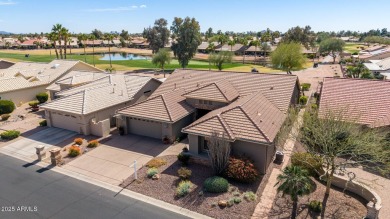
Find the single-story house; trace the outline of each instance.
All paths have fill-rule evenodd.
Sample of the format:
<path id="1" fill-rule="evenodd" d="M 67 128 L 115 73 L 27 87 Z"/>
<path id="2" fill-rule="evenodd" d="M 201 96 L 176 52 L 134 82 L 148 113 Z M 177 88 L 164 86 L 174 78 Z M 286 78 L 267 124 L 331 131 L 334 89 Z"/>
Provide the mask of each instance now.
<path id="1" fill-rule="evenodd" d="M 350 120 L 359 124 L 373 128 L 385 126 L 390 126 L 390 82 L 381 80 L 354 79 L 340 78 L 324 78 L 319 105 L 319 116 L 323 117 L 330 113 L 342 113 L 345 117 L 346 120 Z"/>
<path id="2" fill-rule="evenodd" d="M 103 77 L 83 85 L 60 91 L 55 94 L 58 98 L 39 106 L 45 110 L 45 116 L 48 126 L 61 128 L 74 131 L 86 135 L 107 136 L 110 131 L 110 127 L 115 126 L 116 120 L 114 117 L 116 110 L 134 104 L 138 101 L 144 100 L 160 86 L 161 82 L 150 77 L 120 74 L 114 75 L 110 74 Z"/>
<path id="3" fill-rule="evenodd" d="M 184 69 L 176 69 L 165 82 L 146 100 L 119 110 L 118 115 L 119 120 L 117 125 L 123 128 L 125 132 L 160 139 L 173 141 L 188 134 L 190 152 L 194 154 L 201 154 L 207 152 L 207 142 L 213 131 L 224 134 L 225 138 L 229 141 L 235 154 L 246 154 L 254 160 L 260 172 L 264 174 L 275 153 L 274 140 L 286 117 L 286 113 L 291 105 L 297 103 L 299 95 L 299 84 L 297 76 L 293 75 L 269 74 L 230 72 L 218 72 Z"/>
<path id="4" fill-rule="evenodd" d="M 364 65 L 371 73 L 376 74 L 381 73 L 390 72 L 390 57 L 380 60 L 369 60 L 369 62 L 368 63 L 364 63 Z"/>
<path id="5" fill-rule="evenodd" d="M 59 92 L 60 91 L 85 84 L 91 82 L 108 75 L 108 73 L 106 73 L 101 70 L 102 71 L 91 72 L 93 71 L 72 71 L 60 78 L 45 89 L 49 91 L 49 93 L 51 98 L 54 99 L 56 98 L 55 93 Z"/>
<path id="6" fill-rule="evenodd" d="M 223 51 L 230 51 L 237 55 L 242 54 L 247 48 L 248 47 L 241 44 L 236 44 L 232 46 L 231 46 L 227 44 L 220 46 L 215 50 L 216 52 Z"/>
<path id="7" fill-rule="evenodd" d="M 0 69 L 6 69 L 14 65 L 16 63 L 12 62 L 5 60 L 0 60 Z"/>
<path id="8" fill-rule="evenodd" d="M 210 52 L 208 50 L 209 45 L 212 43 L 214 44 L 215 49 L 217 49 L 221 47 L 221 45 L 217 42 L 200 42 L 202 43 L 198 46 L 197 51 L 200 53 L 206 53 Z"/>
<path id="9" fill-rule="evenodd" d="M 390 47 L 388 46 L 376 46 L 365 49 L 359 52 L 359 59 L 366 62 L 369 60 L 378 60 L 385 59 L 390 57 Z"/>
<path id="10" fill-rule="evenodd" d="M 5 99 L 13 101 L 17 105 L 28 102 L 35 99 L 37 93 L 46 92 L 46 88 L 64 75 L 72 71 L 100 71 L 100 70 L 90 65 L 78 60 L 55 60 L 49 63 L 19 62 L 6 69 L 0 69 L 0 99 Z"/>

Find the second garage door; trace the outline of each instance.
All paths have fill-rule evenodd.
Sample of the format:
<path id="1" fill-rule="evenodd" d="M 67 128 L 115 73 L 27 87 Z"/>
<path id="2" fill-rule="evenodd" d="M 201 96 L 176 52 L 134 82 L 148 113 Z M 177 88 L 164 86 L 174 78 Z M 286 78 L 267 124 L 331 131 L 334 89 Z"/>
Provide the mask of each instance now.
<path id="1" fill-rule="evenodd" d="M 133 134 L 145 136 L 160 139 L 162 139 L 162 124 L 158 122 L 151 121 L 138 119 L 134 118 L 128 118 L 128 125 L 129 129 L 128 133 Z"/>
<path id="2" fill-rule="evenodd" d="M 51 113 L 51 125 L 54 127 L 60 128 L 77 132 L 80 132 L 80 128 L 78 124 L 77 118 L 73 116 L 60 113 L 52 112 Z"/>

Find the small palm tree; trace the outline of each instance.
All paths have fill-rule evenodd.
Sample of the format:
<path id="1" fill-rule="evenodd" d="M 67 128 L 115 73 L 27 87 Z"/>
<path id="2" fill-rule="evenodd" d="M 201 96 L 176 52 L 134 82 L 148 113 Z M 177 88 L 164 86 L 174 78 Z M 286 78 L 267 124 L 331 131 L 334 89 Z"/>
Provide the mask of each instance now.
<path id="1" fill-rule="evenodd" d="M 110 68 L 112 68 L 111 52 L 110 50 L 111 46 L 110 42 L 111 43 L 113 43 L 114 36 L 111 34 L 106 34 L 105 36 L 105 40 L 107 40 L 109 49 L 109 54 L 110 64 Z"/>
<path id="2" fill-rule="evenodd" d="M 58 35 L 54 32 L 52 32 L 48 35 L 48 39 L 52 42 L 55 52 L 57 60 L 58 58 L 59 60 L 59 56 L 56 43 L 58 39 Z"/>
<path id="3" fill-rule="evenodd" d="M 229 39 L 228 44 L 231 48 L 231 53 L 232 51 L 233 46 L 237 43 L 236 42 L 235 40 L 230 40 Z"/>
<path id="4" fill-rule="evenodd" d="M 240 41 L 240 42 L 245 48 L 248 44 L 248 40 L 246 38 L 242 38 Z M 245 64 L 245 49 L 243 52 L 243 64 Z"/>
<path id="5" fill-rule="evenodd" d="M 277 186 L 278 184 L 277 191 L 282 193 L 284 195 L 288 194 L 293 202 L 292 214 L 291 218 L 296 218 L 297 213 L 298 201 L 299 197 L 310 193 L 311 189 L 311 182 L 308 171 L 298 166 L 288 166 L 284 169 L 282 174 L 278 175 L 277 180 L 279 181 L 274 185 Z"/>
<path id="6" fill-rule="evenodd" d="M 165 78 L 165 74 L 164 67 L 165 65 L 170 63 L 171 59 L 170 53 L 168 49 L 160 49 L 157 53 L 153 55 L 152 62 L 154 64 L 160 67 L 162 70 L 164 74 L 164 78 Z"/>
<path id="7" fill-rule="evenodd" d="M 257 51 L 257 47 L 260 46 L 260 42 L 257 40 L 253 40 L 252 42 L 251 40 L 251 45 L 255 47 L 255 54 L 254 61 L 256 64 L 256 59 L 257 53 L 256 55 Z"/>

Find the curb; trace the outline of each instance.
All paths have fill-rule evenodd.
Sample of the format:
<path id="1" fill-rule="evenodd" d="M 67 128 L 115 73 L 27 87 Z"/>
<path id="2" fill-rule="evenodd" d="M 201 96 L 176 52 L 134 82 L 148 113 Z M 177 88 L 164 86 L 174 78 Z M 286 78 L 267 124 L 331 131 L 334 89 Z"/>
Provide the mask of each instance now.
<path id="1" fill-rule="evenodd" d="M 60 167 L 56 166 L 50 169 L 50 170 L 79 180 L 109 190 L 137 200 L 142 202 L 147 203 L 166 210 L 188 217 L 192 218 L 207 219 L 211 219 L 211 217 L 194 212 L 185 208 L 180 207 L 145 195 L 117 186 L 104 182 L 100 181 L 96 179 L 79 173 L 75 173 Z M 37 161 L 19 154 L 13 153 L 9 153 L 3 150 L 0 153 L 21 160 L 28 162 L 32 162 Z M 39 162 L 33 165 L 45 168 L 51 165 L 43 162 Z"/>

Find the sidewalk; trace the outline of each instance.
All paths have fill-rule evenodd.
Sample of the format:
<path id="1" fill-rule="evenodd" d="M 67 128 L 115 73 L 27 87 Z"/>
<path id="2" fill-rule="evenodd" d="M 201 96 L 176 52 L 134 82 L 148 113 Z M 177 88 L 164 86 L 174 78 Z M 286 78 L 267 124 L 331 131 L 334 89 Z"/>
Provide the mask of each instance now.
<path id="1" fill-rule="evenodd" d="M 268 218 L 269 213 L 272 209 L 274 200 L 277 194 L 277 188 L 274 186 L 277 182 L 277 176 L 283 172 L 280 169 L 274 168 L 271 173 L 266 186 L 263 192 L 252 216 L 252 219 L 264 219 Z M 293 138 L 299 130 L 300 125 L 302 122 L 304 109 L 299 112 L 297 121 L 296 121 L 292 130 L 290 136 L 287 140 L 284 146 L 284 160 L 281 169 L 285 168 L 289 163 L 290 158 L 293 151 L 296 140 Z"/>

